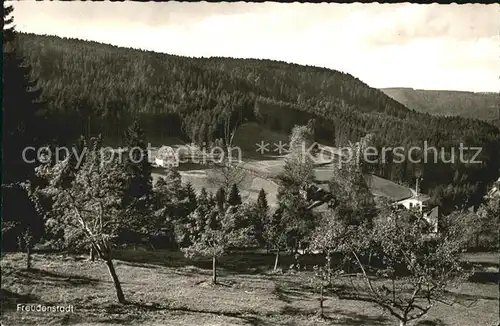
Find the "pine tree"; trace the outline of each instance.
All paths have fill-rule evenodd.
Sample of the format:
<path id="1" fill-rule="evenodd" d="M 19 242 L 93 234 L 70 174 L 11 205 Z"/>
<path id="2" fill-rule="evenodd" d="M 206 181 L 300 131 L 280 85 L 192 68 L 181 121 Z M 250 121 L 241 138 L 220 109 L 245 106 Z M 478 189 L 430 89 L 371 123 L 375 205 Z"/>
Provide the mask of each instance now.
<path id="1" fill-rule="evenodd" d="M 31 163 L 27 161 L 34 159 L 29 157 L 23 158 L 23 150 L 29 146 L 37 148 L 42 144 L 43 137 L 47 132 L 43 130 L 42 121 L 43 106 L 40 99 L 41 89 L 36 87 L 37 80 L 30 80 L 31 67 L 25 64 L 16 47 L 16 34 L 13 25 L 12 6 L 4 7 L 3 26 L 4 37 L 3 52 L 3 121 L 2 134 L 3 140 L 2 157 L 3 169 L 2 183 L 7 184 L 34 179 L 34 170 L 36 162 Z"/>
<path id="2" fill-rule="evenodd" d="M 209 213 L 208 212 L 212 210 L 213 204 L 214 206 L 217 202 L 216 198 L 214 197 L 212 193 L 208 192 L 207 192 L 206 188 L 203 187 L 200 191 L 200 192 L 197 198 L 197 204 L 196 211 L 199 211 L 201 215 L 205 215 Z"/>
<path id="3" fill-rule="evenodd" d="M 256 212 L 255 221 L 253 221 L 254 226 L 255 230 L 255 237 L 260 245 L 264 244 L 265 242 L 263 234 L 264 234 L 264 224 L 268 221 L 269 215 L 269 208 L 267 200 L 267 195 L 264 189 L 262 188 L 258 195 L 256 206 Z"/>
<path id="4" fill-rule="evenodd" d="M 43 221 L 31 199 L 31 192 L 35 178 L 36 158 L 34 152 L 22 152 L 30 146 L 37 150 L 41 145 L 46 133 L 42 124 L 43 104 L 40 99 L 41 89 L 37 87 L 37 81 L 30 78 L 31 68 L 24 61 L 16 46 L 16 34 L 13 24 L 13 6 L 6 6 L 2 17 L 3 35 L 3 96 L 2 107 L 3 111 L 2 124 L 2 151 L 1 155 L 2 167 L 2 221 L 13 226 L 2 231 L 2 248 L 9 250 L 16 248 L 18 240 L 30 229 L 31 245 L 37 242 L 43 232 Z M 18 248 L 29 250 L 29 245 L 24 248 Z M 31 186 L 25 183 L 27 180 Z M 27 155 L 23 159 L 23 154 Z"/>
<path id="5" fill-rule="evenodd" d="M 217 191 L 215 195 L 216 203 L 217 201 L 217 206 L 220 211 L 223 211 L 225 206 L 226 198 L 225 191 L 223 187 L 220 187 Z"/>
<path id="6" fill-rule="evenodd" d="M 264 189 L 262 187 L 258 195 L 257 202 L 257 206 L 260 212 L 267 214 L 269 210 L 267 199 L 267 195 Z"/>
<path id="7" fill-rule="evenodd" d="M 168 191 L 170 196 L 176 198 L 177 200 L 181 200 L 183 190 L 182 187 L 182 178 L 179 172 L 174 168 L 170 168 L 169 170 L 168 168 L 166 175 L 164 179 L 166 183 L 166 187 Z"/>
<path id="8" fill-rule="evenodd" d="M 229 195 L 228 194 L 228 199 L 227 201 L 229 205 L 234 206 L 240 205 L 242 202 L 241 196 L 240 195 L 239 190 L 236 184 L 232 184 Z"/>
<path id="9" fill-rule="evenodd" d="M 204 205 L 208 205 L 209 199 L 209 195 L 205 187 L 202 187 L 198 196 L 197 199 L 198 206 Z"/>
<path id="10" fill-rule="evenodd" d="M 153 189 L 155 201 L 156 214 L 159 218 L 159 228 L 163 234 L 168 234 L 171 238 L 175 237 L 178 245 L 183 246 L 187 238 L 186 224 L 188 219 L 188 215 L 197 207 L 190 208 L 191 203 L 190 203 L 181 186 L 180 176 L 176 170 L 171 173 L 167 173 L 166 178 L 159 178 L 156 182 Z M 177 188 L 173 186 L 177 184 Z"/>
<path id="11" fill-rule="evenodd" d="M 188 213 L 188 214 L 192 212 L 196 208 L 197 204 L 197 197 L 194 189 L 191 183 L 192 182 L 187 182 L 184 187 L 184 192 L 187 199 Z"/>
<path id="12" fill-rule="evenodd" d="M 4 7 L 4 12 L 2 20 L 2 26 L 4 26 L 3 31 L 4 35 L 3 33 L 4 44 L 14 41 L 15 37 L 14 32 L 15 34 L 14 26 L 12 25 L 13 23 L 13 17 L 8 16 L 12 14 L 13 10 L 12 4 Z M 10 27 L 6 27 L 9 26 L 10 24 Z"/>
<path id="13" fill-rule="evenodd" d="M 139 123 L 136 119 L 125 133 L 125 141 L 128 149 L 125 153 L 124 160 L 126 170 L 129 175 L 129 182 L 126 197 L 124 204 L 137 203 L 138 200 L 145 198 L 151 194 L 152 186 L 152 176 L 151 178 L 152 167 L 149 161 L 147 147 L 145 141 L 145 137 L 143 129 L 140 127 Z"/>

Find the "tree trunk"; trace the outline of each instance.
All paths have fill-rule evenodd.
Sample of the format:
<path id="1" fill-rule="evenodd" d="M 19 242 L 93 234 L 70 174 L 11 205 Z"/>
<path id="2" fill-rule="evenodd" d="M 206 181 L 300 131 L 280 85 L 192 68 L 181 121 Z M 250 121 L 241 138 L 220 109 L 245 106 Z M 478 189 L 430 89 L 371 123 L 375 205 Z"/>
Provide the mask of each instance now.
<path id="1" fill-rule="evenodd" d="M 275 262 L 274 267 L 274 271 L 276 271 L 278 267 L 279 257 L 279 255 L 280 251 L 278 247 L 276 254 Z"/>
<path id="2" fill-rule="evenodd" d="M 395 295 L 395 276 L 393 273 L 392 280 L 392 296 L 393 298 L 392 299 L 394 304 L 396 302 Z"/>
<path id="3" fill-rule="evenodd" d="M 91 118 L 89 115 L 88 122 L 88 129 L 87 134 L 88 132 L 88 137 L 91 137 Z"/>
<path id="4" fill-rule="evenodd" d="M 122 290 L 121 285 L 115 270 L 113 263 L 111 259 L 106 259 L 106 264 L 108 268 L 109 273 L 113 281 L 114 286 L 116 291 L 117 297 L 119 303 L 126 303 L 124 295 Z"/>
<path id="5" fill-rule="evenodd" d="M 29 246 L 27 246 L 26 249 L 26 266 L 27 270 L 30 270 L 32 266 L 31 265 L 31 251 Z"/>
<path id="6" fill-rule="evenodd" d="M 324 308 L 323 301 L 324 303 L 324 298 L 323 293 L 324 295 L 324 288 L 322 284 L 320 287 L 320 303 L 319 315 L 322 319 L 324 316 Z"/>
<path id="7" fill-rule="evenodd" d="M 402 326 L 406 326 L 406 322 L 401 320 L 400 319 L 399 325 Z"/>
<path id="8" fill-rule="evenodd" d="M 327 268 L 328 276 L 327 274 L 328 284 L 331 285 L 331 274 L 332 276 L 331 269 L 331 254 L 329 250 L 327 253 Z"/>
<path id="9" fill-rule="evenodd" d="M 93 248 L 94 247 L 91 247 L 89 253 L 89 260 L 92 262 L 96 261 L 95 260 L 95 252 Z"/>
<path id="10" fill-rule="evenodd" d="M 217 257 L 213 256 L 212 261 L 212 284 L 216 285 L 217 283 L 216 266 L 216 258 Z"/>

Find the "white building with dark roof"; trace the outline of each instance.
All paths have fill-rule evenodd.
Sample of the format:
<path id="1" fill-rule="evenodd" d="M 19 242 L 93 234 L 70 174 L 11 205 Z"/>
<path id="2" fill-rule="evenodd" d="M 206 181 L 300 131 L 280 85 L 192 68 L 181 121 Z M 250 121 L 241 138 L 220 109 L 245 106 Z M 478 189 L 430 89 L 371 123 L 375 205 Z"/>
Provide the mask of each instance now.
<path id="1" fill-rule="evenodd" d="M 155 162 L 154 160 L 155 165 L 166 168 L 171 167 L 178 167 L 179 165 L 179 156 L 178 152 L 171 147 L 169 146 L 162 146 L 158 151 L 155 157 Z"/>
<path id="2" fill-rule="evenodd" d="M 423 212 L 427 207 L 426 202 L 430 200 L 430 196 L 423 194 L 416 194 L 412 196 L 411 197 L 400 200 L 396 202 L 397 205 L 401 205 L 405 207 L 407 209 L 413 209 L 418 208 L 420 212 Z"/>

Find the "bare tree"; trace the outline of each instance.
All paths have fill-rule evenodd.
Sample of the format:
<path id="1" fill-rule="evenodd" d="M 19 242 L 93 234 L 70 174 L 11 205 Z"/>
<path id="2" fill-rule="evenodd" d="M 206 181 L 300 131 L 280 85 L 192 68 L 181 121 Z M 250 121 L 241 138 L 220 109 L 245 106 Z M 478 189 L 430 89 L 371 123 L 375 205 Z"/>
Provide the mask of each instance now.
<path id="1" fill-rule="evenodd" d="M 234 183 L 238 187 L 243 181 L 246 175 L 246 171 L 242 168 L 241 164 L 232 164 L 228 162 L 225 164 L 214 164 L 211 169 L 208 173 L 208 182 L 213 185 L 217 187 L 222 187 L 227 194 Z"/>
<path id="2" fill-rule="evenodd" d="M 383 219 L 379 219 L 373 229 L 363 226 L 356 227 L 343 247 L 344 256 L 357 268 L 358 273 L 345 275 L 350 282 L 347 288 L 344 283 L 334 289 L 340 298 L 360 300 L 372 302 L 388 312 L 398 320 L 401 326 L 407 325 L 411 321 L 421 318 L 437 303 L 453 304 L 454 300 L 447 290 L 449 286 L 462 283 L 469 275 L 462 268 L 459 261 L 460 245 L 456 242 L 444 237 L 430 235 L 419 222 L 418 218 L 404 220 L 403 216 L 396 211 Z M 368 261 L 367 257 L 370 253 L 370 248 L 378 248 L 377 253 L 378 260 L 375 264 Z"/>
<path id="3" fill-rule="evenodd" d="M 101 149 L 102 142 L 100 137 L 91 139 L 91 150 L 86 152 L 86 159 L 71 182 L 64 182 L 67 160 L 52 166 L 47 165 L 37 168 L 38 175 L 43 177 L 50 182 L 50 187 L 57 189 L 54 206 L 58 210 L 57 223 L 62 224 L 69 234 L 73 233 L 82 234 L 97 256 L 105 262 L 116 291 L 117 298 L 120 303 L 126 303 L 122 288 L 113 263 L 112 247 L 113 240 L 117 238 L 119 231 L 124 228 L 141 227 L 140 221 L 153 220 L 149 218 L 139 219 L 137 212 L 131 212 L 122 205 L 127 182 L 127 174 L 123 166 L 118 162 L 103 156 Z M 145 216 L 148 212 L 140 212 Z"/>
<path id="4" fill-rule="evenodd" d="M 240 160 L 240 157 L 236 160 L 232 157 L 233 145 L 233 140 L 240 123 L 240 119 L 233 124 L 231 120 L 232 116 L 232 111 L 223 112 L 223 140 L 215 143 L 224 149 L 223 150 L 219 159 L 214 159 L 211 165 L 211 171 L 209 171 L 208 179 L 209 183 L 218 187 L 222 187 L 227 194 L 233 185 L 239 186 L 244 179 L 246 174 L 243 164 Z M 241 156 L 241 151 L 240 151 L 238 157 Z"/>
<path id="5" fill-rule="evenodd" d="M 231 120 L 232 116 L 232 113 L 233 112 L 229 111 L 224 114 L 224 136 L 223 134 L 224 140 L 225 149 L 228 153 L 232 147 L 234 137 L 239 126 L 240 122 L 240 120 L 236 121 L 233 125 Z"/>
<path id="6" fill-rule="evenodd" d="M 29 227 L 22 232 L 18 239 L 20 249 L 24 249 L 24 250 L 26 254 L 26 268 L 27 270 L 31 270 L 32 266 L 32 256 L 33 238 L 32 233 Z"/>

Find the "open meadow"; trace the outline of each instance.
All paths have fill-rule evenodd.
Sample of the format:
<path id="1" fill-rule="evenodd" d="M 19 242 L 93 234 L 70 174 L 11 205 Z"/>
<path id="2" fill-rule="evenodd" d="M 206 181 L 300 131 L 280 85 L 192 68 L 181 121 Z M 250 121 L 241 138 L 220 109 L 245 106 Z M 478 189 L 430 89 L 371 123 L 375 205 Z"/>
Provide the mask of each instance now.
<path id="1" fill-rule="evenodd" d="M 307 270 L 296 273 L 284 268 L 294 262 L 292 256 L 283 256 L 281 263 L 283 273 L 272 273 L 271 268 L 274 258 L 272 254 L 267 255 L 263 252 L 235 252 L 221 259 L 219 271 L 219 284 L 214 286 L 210 284 L 211 262 L 186 260 L 181 253 L 162 251 L 147 251 L 143 249 L 117 251 L 116 269 L 129 303 L 125 305 L 116 305 L 114 290 L 104 264 L 99 262 L 91 262 L 84 256 L 53 254 L 37 254 L 33 256 L 34 268 L 31 272 L 24 269 L 24 257 L 20 254 L 5 254 L 2 259 L 2 325 L 16 326 L 27 325 L 243 325 L 371 325 L 376 326 L 397 325 L 397 321 L 372 304 L 359 301 L 340 300 L 328 294 L 325 303 L 325 319 L 319 319 L 316 315 L 318 308 L 318 295 L 312 286 L 310 266 L 322 259 L 314 256 L 303 256 L 301 262 Z M 481 277 L 481 273 L 458 289 L 452 290 L 457 303 L 453 305 L 437 304 L 417 325 L 465 326 L 476 325 L 498 325 L 498 287 L 495 282 L 498 278 L 498 254 L 473 254 L 465 257 L 480 267 L 483 261 L 497 272 L 485 273 L 486 277 Z M 23 303 L 73 305 L 73 312 L 65 313 L 16 312 L 16 303 Z"/>

